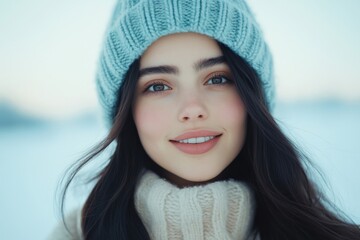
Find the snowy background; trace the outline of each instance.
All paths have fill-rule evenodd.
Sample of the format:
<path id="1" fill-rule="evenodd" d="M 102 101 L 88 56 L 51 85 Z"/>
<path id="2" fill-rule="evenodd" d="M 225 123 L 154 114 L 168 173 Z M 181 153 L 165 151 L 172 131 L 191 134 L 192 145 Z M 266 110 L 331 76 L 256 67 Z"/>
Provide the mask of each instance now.
<path id="1" fill-rule="evenodd" d="M 11 122 L 5 119 L 16 114 L 7 110 L 6 117 L 1 114 L 0 137 L 0 174 L 1 178 L 0 185 L 1 192 L 0 205 L 1 210 L 0 221 L 0 238 L 17 240 L 28 239 L 44 239 L 49 233 L 59 218 L 58 202 L 55 201 L 55 189 L 66 168 L 85 153 L 92 146 L 102 138 L 106 132 L 95 114 L 86 114 L 73 120 L 57 122 L 45 122 L 41 120 L 22 117 L 12 118 Z M 276 117 L 283 128 L 304 150 L 319 167 L 325 175 L 331 189 L 323 188 L 330 199 L 356 222 L 360 224 L 360 187 L 359 165 L 360 155 L 359 145 L 360 127 L 360 104 L 347 104 L 330 101 L 326 102 L 308 102 L 287 104 L 279 103 L 275 112 Z M 81 186 L 75 186 L 74 190 L 70 191 L 70 197 L 67 203 L 68 211 L 81 203 L 84 190 Z"/>
<path id="2" fill-rule="evenodd" d="M 66 168 L 84 154 L 105 136 L 106 131 L 102 124 L 95 93 L 94 76 L 96 63 L 102 38 L 114 0 L 70 1 L 39 0 L 29 1 L 24 0 L 0 1 L 0 194 L 0 239 L 14 240 L 31 239 L 45 239 L 59 219 L 58 203 L 55 197 L 56 187 Z M 306 0 L 293 1 L 277 0 L 268 1 L 250 0 L 250 4 L 258 18 L 274 55 L 277 87 L 277 104 L 274 115 L 284 130 L 310 157 L 322 171 L 329 186 L 323 188 L 329 198 L 356 222 L 360 224 L 360 177 L 359 173 L 360 161 L 360 30 L 360 0 L 320 0 L 316 1 Z M 80 185 L 69 194 L 68 210 L 80 204 L 85 191 Z"/>

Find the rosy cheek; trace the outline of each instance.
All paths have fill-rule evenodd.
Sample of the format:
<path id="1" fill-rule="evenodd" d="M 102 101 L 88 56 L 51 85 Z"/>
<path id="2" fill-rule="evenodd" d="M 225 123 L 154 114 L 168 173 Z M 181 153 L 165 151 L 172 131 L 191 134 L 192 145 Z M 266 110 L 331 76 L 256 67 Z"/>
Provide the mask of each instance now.
<path id="1" fill-rule="evenodd" d="M 229 124 L 234 125 L 232 124 L 238 125 L 240 121 L 240 123 L 244 122 L 246 118 L 246 110 L 244 105 L 240 97 L 236 94 L 232 94 L 227 97 L 223 102 L 222 107 L 221 105 L 220 110 L 221 114 L 218 115 L 221 116 L 228 121 Z"/>
<path id="2" fill-rule="evenodd" d="M 140 135 L 143 134 L 150 136 L 154 135 L 158 135 L 164 127 L 167 121 L 163 109 L 158 107 L 159 106 L 154 106 L 145 102 L 141 102 L 135 106 L 134 118 L 136 126 L 138 130 Z"/>

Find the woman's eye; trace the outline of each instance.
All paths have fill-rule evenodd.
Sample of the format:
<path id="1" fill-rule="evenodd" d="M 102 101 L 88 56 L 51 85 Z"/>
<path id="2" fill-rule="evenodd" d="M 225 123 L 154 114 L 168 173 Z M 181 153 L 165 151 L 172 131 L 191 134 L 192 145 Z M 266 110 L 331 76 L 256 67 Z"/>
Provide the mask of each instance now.
<path id="1" fill-rule="evenodd" d="M 230 81 L 224 76 L 220 75 L 218 76 L 214 76 L 209 79 L 206 83 L 208 85 L 223 84 L 227 83 Z"/>
<path id="2" fill-rule="evenodd" d="M 157 92 L 166 91 L 171 89 L 170 87 L 164 84 L 160 83 L 155 83 L 157 84 L 153 84 L 149 86 L 146 90 L 146 91 L 151 92 Z"/>

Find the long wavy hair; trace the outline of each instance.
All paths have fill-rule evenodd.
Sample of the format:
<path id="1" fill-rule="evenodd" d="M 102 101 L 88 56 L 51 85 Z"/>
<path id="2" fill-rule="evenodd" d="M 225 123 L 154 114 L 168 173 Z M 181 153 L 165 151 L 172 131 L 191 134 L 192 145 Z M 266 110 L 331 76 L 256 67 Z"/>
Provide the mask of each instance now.
<path id="1" fill-rule="evenodd" d="M 255 216 L 254 229 L 260 236 L 262 240 L 302 239 L 352 240 L 360 239 L 360 230 L 358 226 L 333 209 L 328 209 L 329 204 L 307 175 L 308 161 L 289 139 L 283 133 L 269 111 L 265 99 L 260 79 L 252 67 L 239 56 L 223 44 L 218 42 L 227 63 L 232 73 L 235 86 L 247 109 L 247 134 L 244 146 L 236 158 L 223 172 L 226 176 L 247 182 L 253 189 L 255 193 L 257 207 Z M 107 163 L 100 172 L 93 177 L 95 184 L 83 207 L 81 217 L 81 225 L 84 239 L 89 240 L 102 239 L 113 240 L 124 239 L 139 240 L 150 239 L 148 234 L 134 206 L 134 193 L 136 185 L 143 169 L 150 169 L 156 172 L 162 170 L 149 157 L 141 145 L 132 115 L 132 107 L 136 85 L 139 75 L 139 58 L 130 67 L 126 75 L 123 85 L 119 91 L 119 98 L 117 104 L 117 113 L 107 137 L 73 167 L 66 176 L 66 183 L 62 193 L 61 211 L 63 215 L 64 203 L 67 191 L 76 174 L 90 161 L 107 148 L 110 144 L 115 143 L 115 148 Z"/>

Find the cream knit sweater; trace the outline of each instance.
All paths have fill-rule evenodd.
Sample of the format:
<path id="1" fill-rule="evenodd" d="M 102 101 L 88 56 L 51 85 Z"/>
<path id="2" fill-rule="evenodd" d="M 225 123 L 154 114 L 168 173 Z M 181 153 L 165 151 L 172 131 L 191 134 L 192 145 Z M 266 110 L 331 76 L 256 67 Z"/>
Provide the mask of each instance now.
<path id="1" fill-rule="evenodd" d="M 167 181 L 159 177 L 152 172 L 147 171 L 141 178 L 137 186 L 135 194 L 135 206 L 152 240 L 199 240 L 203 239 L 210 240 L 232 240 L 253 239 L 251 232 L 254 213 L 254 200 L 253 195 L 250 189 L 246 184 L 232 180 L 215 182 L 204 185 L 185 188 L 178 188 Z M 83 239 L 81 235 L 80 218 L 80 209 L 74 211 L 65 218 L 71 233 L 68 233 L 61 222 L 54 230 L 48 239 L 55 240 L 79 240 Z"/>
<path id="2" fill-rule="evenodd" d="M 254 198 L 250 189 L 246 184 L 232 180 L 215 182 L 204 185 L 196 186 L 185 188 L 178 188 L 167 181 L 160 178 L 152 172 L 148 171 L 142 176 L 135 193 L 135 206 L 148 232 L 153 240 L 165 240 L 169 239 L 178 240 L 198 239 L 217 240 L 237 240 L 248 239 L 251 234 L 252 226 L 254 215 Z"/>

